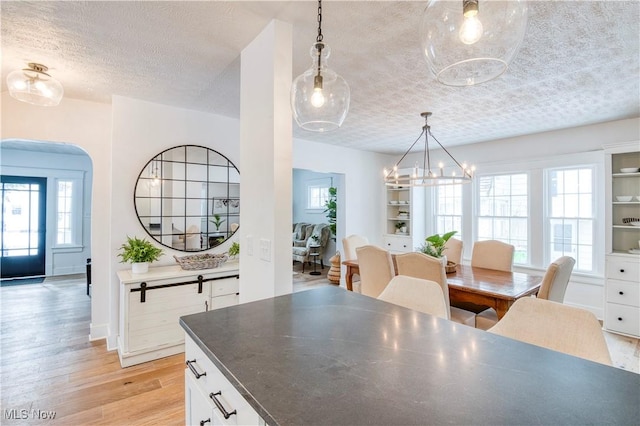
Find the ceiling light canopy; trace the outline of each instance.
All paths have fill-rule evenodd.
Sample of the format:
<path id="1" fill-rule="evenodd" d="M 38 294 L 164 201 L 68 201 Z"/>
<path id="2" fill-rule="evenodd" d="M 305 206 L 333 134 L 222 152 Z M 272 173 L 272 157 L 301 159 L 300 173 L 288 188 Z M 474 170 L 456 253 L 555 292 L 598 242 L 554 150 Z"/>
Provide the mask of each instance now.
<path id="1" fill-rule="evenodd" d="M 310 52 L 312 59 L 313 65 L 293 81 L 291 92 L 291 104 L 294 117 L 299 126 L 307 130 L 319 132 L 334 130 L 341 126 L 345 119 L 349 108 L 350 98 L 350 88 L 344 79 L 334 71 L 328 68 L 327 61 L 331 51 L 329 46 L 323 42 L 323 36 L 321 28 L 322 18 L 322 9 L 321 0 L 318 0 L 318 34 Z"/>
<path id="2" fill-rule="evenodd" d="M 391 169 L 384 168 L 384 181 L 387 186 L 408 186 L 415 187 L 459 184 L 471 182 L 475 171 L 475 166 L 470 166 L 465 163 L 458 162 L 440 142 L 432 135 L 428 121 L 428 117 L 433 114 L 430 112 L 424 112 L 420 115 L 425 118 L 425 123 L 419 136 Z M 424 141 L 423 164 L 421 169 L 416 161 L 414 167 L 403 165 L 403 161 L 424 134 Z M 446 165 L 440 161 L 437 168 L 434 172 L 431 162 L 431 152 L 429 144 L 429 135 L 432 138 L 453 163 Z"/>
<path id="3" fill-rule="evenodd" d="M 524 37 L 527 25 L 528 8 L 525 0 L 496 1 L 492 0 L 464 0 L 458 1 L 430 0 L 423 14 L 420 31 L 420 37 L 423 51 L 430 70 L 441 83 L 451 86 L 467 86 L 484 83 L 498 77 L 504 73 L 515 56 Z"/>
<path id="4" fill-rule="evenodd" d="M 32 104 L 42 106 L 57 106 L 61 101 L 64 91 L 62 85 L 54 78 L 47 74 L 48 67 L 37 63 L 29 63 L 27 68 L 20 70 L 16 70 L 8 74 L 7 79 L 7 85 L 11 96 L 18 100 Z"/>

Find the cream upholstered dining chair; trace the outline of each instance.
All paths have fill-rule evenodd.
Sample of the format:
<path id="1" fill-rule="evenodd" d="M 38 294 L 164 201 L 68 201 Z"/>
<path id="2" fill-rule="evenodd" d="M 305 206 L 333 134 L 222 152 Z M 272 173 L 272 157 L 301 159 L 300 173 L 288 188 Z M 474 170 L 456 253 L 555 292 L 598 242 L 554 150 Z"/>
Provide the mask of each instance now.
<path id="1" fill-rule="evenodd" d="M 367 238 L 363 236 L 355 234 L 342 238 L 343 250 L 344 252 L 342 260 L 357 260 L 356 249 L 369 244 L 369 242 Z M 360 292 L 360 279 L 356 280 L 352 279 L 352 283 L 357 292 Z"/>
<path id="2" fill-rule="evenodd" d="M 576 260 L 568 256 L 562 256 L 554 261 L 549 265 L 543 278 L 541 286 L 537 296 L 538 298 L 550 300 L 560 303 L 563 303 L 564 298 L 566 291 Z"/>
<path id="3" fill-rule="evenodd" d="M 574 259 L 568 256 L 562 256 L 551 263 L 548 267 L 542 281 L 540 289 L 537 295 L 538 298 L 551 300 L 559 303 L 563 303 L 564 297 L 571 275 L 575 263 Z M 487 330 L 498 322 L 497 313 L 492 309 L 487 309 L 477 314 L 476 319 L 476 328 Z"/>
<path id="4" fill-rule="evenodd" d="M 449 317 L 452 321 L 473 327 L 475 326 L 475 313 L 462 309 L 450 306 L 449 289 L 446 275 L 444 258 L 437 258 L 418 252 L 411 252 L 396 255 L 395 259 L 398 275 L 403 275 L 437 282 L 441 287 L 445 299 L 446 305 L 449 309 Z"/>
<path id="5" fill-rule="evenodd" d="M 342 239 L 344 254 L 342 260 L 357 260 L 356 249 L 369 244 L 368 238 L 356 234 L 352 234 Z"/>
<path id="6" fill-rule="evenodd" d="M 361 293 L 371 297 L 377 298 L 395 275 L 392 257 L 388 251 L 379 247 L 372 245 L 367 245 L 356 248 L 356 252 L 361 280 Z"/>
<path id="7" fill-rule="evenodd" d="M 472 251 L 471 266 L 502 271 L 511 272 L 513 263 L 514 246 L 497 240 L 488 240 L 484 241 L 478 241 L 474 243 Z M 497 314 L 494 309 L 469 303 L 463 303 L 458 306 L 473 311 L 477 313 L 475 327 L 485 330 L 493 325 L 497 320 Z"/>
<path id="8" fill-rule="evenodd" d="M 443 253 L 446 257 L 448 261 L 454 262 L 460 264 L 462 259 L 463 249 L 463 243 L 460 239 L 450 238 L 444 245 L 445 249 Z"/>
<path id="9" fill-rule="evenodd" d="M 445 300 L 444 295 L 438 282 L 400 275 L 393 277 L 387 286 L 377 298 L 381 300 L 442 318 L 449 319 L 449 310 Z"/>
<path id="10" fill-rule="evenodd" d="M 612 362 L 600 324 L 595 315 L 588 311 L 547 300 L 530 297 L 526 297 L 517 300 L 502 319 L 493 327 L 488 330 L 489 332 L 585 359 L 611 366 Z"/>
<path id="11" fill-rule="evenodd" d="M 488 240 L 486 241 L 478 241 L 474 243 L 472 253 L 471 262 L 470 266 L 503 271 L 512 271 L 513 258 L 515 247 L 512 245 L 496 240 Z"/>

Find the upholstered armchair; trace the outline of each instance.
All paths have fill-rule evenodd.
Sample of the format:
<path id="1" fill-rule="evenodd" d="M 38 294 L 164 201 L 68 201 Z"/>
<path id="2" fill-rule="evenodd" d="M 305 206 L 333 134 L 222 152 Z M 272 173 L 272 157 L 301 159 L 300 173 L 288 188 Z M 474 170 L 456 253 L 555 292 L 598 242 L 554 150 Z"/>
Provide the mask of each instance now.
<path id="1" fill-rule="evenodd" d="M 307 241 L 311 235 L 313 231 L 315 225 L 302 222 L 293 224 L 293 231 L 292 238 L 294 247 L 306 247 Z"/>
<path id="2" fill-rule="evenodd" d="M 309 255 L 314 249 L 314 252 L 319 254 L 320 263 L 322 268 L 324 268 L 323 258 L 325 249 L 331 232 L 328 224 L 323 223 L 319 224 L 306 226 L 311 228 L 311 232 L 309 233 L 304 246 L 296 246 L 296 239 L 294 239 L 293 254 L 293 261 L 297 261 L 302 262 L 302 272 L 304 272 L 305 263 L 309 264 Z M 317 240 L 313 237 L 317 237 Z"/>

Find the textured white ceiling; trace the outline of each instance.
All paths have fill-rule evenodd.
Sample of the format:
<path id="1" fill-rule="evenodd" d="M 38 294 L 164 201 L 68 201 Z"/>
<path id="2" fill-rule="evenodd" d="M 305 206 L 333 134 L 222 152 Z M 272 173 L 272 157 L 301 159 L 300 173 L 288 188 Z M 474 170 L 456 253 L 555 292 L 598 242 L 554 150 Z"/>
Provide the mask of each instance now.
<path id="1" fill-rule="evenodd" d="M 427 2 L 325 1 L 323 5 L 323 39 L 333 48 L 329 66 L 343 76 L 351 87 L 351 108 L 342 128 L 326 134 L 309 133 L 294 126 L 294 136 L 309 140 L 386 153 L 404 152 L 419 134 L 422 124 L 421 111 L 432 111 L 432 132 L 446 147 L 640 116 L 640 1 L 529 1 L 529 25 L 522 47 L 508 71 L 499 78 L 479 86 L 458 88 L 443 86 L 428 72 L 418 37 L 419 19 Z M 311 65 L 308 52 L 316 34 L 316 1 L 262 1 L 132 2 L 2 1 L 0 6 L 2 33 L 2 90 L 6 90 L 5 75 L 29 62 L 42 62 L 65 87 L 65 97 L 109 103 L 114 94 L 239 118 L 240 51 L 274 18 L 292 23 L 294 31 L 294 68 L 292 79 Z"/>

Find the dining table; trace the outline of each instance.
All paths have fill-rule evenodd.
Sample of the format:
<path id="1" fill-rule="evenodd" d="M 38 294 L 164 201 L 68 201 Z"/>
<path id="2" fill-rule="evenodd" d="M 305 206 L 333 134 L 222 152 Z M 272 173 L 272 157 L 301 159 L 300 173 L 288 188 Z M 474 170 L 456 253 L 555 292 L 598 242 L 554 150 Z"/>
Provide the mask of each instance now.
<path id="1" fill-rule="evenodd" d="M 537 294 L 542 281 L 542 276 L 523 272 L 502 271 L 475 267 L 468 265 L 458 264 L 453 273 L 447 273 L 447 278 L 449 290 L 449 298 L 452 303 L 461 302 L 468 302 L 478 305 L 487 306 L 495 309 L 499 320 L 505 315 L 509 308 L 517 299 Z M 342 261 L 346 268 L 345 278 L 347 290 L 353 291 L 353 275 L 359 274 L 359 265 L 357 259 Z"/>

